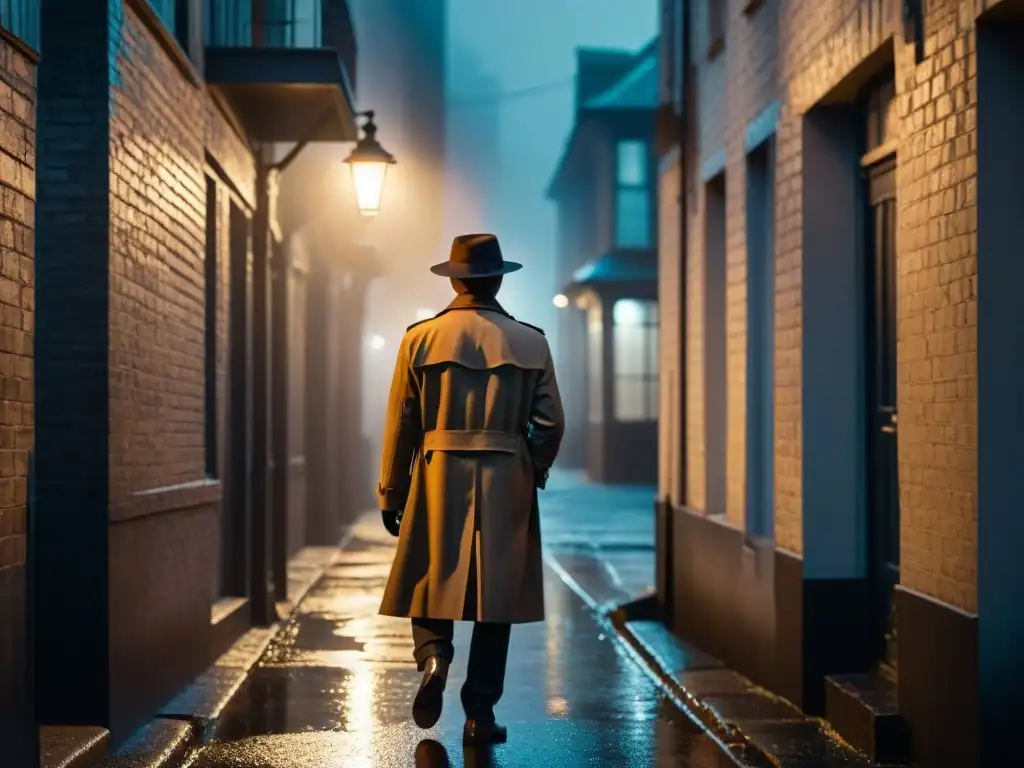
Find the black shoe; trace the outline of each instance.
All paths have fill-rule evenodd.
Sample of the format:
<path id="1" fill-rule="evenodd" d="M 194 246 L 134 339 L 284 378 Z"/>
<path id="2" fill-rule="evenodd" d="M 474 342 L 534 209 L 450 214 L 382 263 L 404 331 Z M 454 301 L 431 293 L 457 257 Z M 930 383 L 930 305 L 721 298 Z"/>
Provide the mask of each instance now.
<path id="1" fill-rule="evenodd" d="M 494 722 L 484 722 L 471 719 L 467 719 L 464 727 L 463 740 L 463 745 L 486 745 L 503 743 L 507 742 L 507 728 Z"/>
<path id="2" fill-rule="evenodd" d="M 426 661 L 424 675 L 419 689 L 413 703 L 413 718 L 416 725 L 423 729 L 432 728 L 439 720 L 443 704 L 443 694 L 446 684 L 448 669 L 448 662 L 436 656 L 432 656 Z"/>

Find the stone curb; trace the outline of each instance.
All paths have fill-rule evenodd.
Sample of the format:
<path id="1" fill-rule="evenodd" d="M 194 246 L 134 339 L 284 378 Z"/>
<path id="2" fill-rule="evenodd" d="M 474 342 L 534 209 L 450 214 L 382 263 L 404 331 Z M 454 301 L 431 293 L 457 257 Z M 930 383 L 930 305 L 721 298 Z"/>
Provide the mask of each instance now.
<path id="1" fill-rule="evenodd" d="M 603 614 L 600 618 L 611 634 L 625 651 L 662 690 L 675 705 L 713 737 L 720 749 L 727 753 L 741 766 L 779 766 L 778 761 L 773 755 L 754 744 L 736 727 L 703 702 L 699 697 L 676 680 L 640 638 L 636 636 L 628 625 L 627 604 Z"/>

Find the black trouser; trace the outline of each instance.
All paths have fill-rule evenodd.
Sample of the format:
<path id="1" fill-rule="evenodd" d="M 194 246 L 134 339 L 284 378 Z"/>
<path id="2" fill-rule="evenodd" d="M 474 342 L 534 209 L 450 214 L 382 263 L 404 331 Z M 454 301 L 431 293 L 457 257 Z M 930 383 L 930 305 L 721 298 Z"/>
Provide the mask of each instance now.
<path id="1" fill-rule="evenodd" d="M 475 622 L 469 654 L 466 681 L 461 690 L 461 700 L 467 718 L 487 723 L 495 721 L 493 709 L 502 696 L 507 659 L 511 625 L 507 623 Z M 415 649 L 413 655 L 421 672 L 430 656 L 437 656 L 450 664 L 454 656 L 453 636 L 454 632 L 454 622 L 449 620 L 414 618 L 412 624 Z"/>

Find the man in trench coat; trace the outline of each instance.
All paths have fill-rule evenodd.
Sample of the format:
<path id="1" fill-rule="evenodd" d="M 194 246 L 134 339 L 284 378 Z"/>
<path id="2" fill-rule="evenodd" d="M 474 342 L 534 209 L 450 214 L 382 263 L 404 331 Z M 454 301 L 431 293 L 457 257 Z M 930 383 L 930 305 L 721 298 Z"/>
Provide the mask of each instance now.
<path id="1" fill-rule="evenodd" d="M 511 624 L 544 620 L 542 559 L 537 493 L 555 459 L 564 432 L 564 417 L 549 346 L 542 330 L 512 318 L 495 299 L 504 274 L 520 269 L 522 265 L 504 260 L 496 236 L 481 234 L 459 236 L 453 241 L 449 261 L 431 267 L 433 273 L 450 278 L 458 296 L 439 315 L 409 327 L 401 343 L 390 392 L 384 435 L 379 501 L 386 527 L 398 537 L 397 551 L 379 613 L 412 619 L 415 659 L 424 676 L 412 708 L 415 722 L 428 729 L 439 720 L 448 669 L 454 654 L 452 639 L 455 620 L 475 621 L 462 700 L 466 716 L 464 743 L 505 742 L 506 729 L 496 723 L 493 708 L 502 695 Z"/>

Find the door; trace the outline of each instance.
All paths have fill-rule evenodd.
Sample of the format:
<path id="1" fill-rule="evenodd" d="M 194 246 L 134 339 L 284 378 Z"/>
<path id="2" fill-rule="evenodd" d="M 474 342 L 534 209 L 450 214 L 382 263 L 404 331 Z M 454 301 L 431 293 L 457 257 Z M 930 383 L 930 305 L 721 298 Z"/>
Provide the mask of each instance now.
<path id="1" fill-rule="evenodd" d="M 894 588 L 899 582 L 899 517 L 897 385 L 896 229 L 897 223 L 895 173 L 895 156 L 891 156 L 868 168 L 868 241 L 871 253 L 868 262 L 868 296 L 871 307 L 868 313 L 868 393 L 869 503 L 871 507 L 869 547 L 873 600 L 875 655 L 889 671 L 895 672 L 896 644 L 892 597 Z"/>

